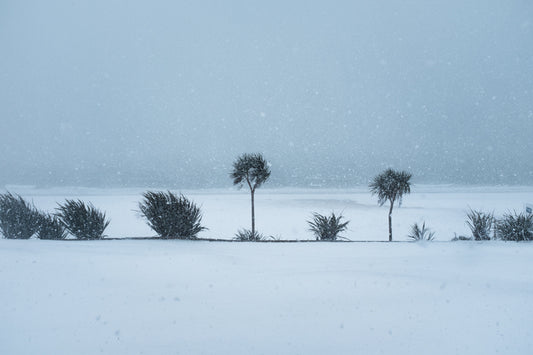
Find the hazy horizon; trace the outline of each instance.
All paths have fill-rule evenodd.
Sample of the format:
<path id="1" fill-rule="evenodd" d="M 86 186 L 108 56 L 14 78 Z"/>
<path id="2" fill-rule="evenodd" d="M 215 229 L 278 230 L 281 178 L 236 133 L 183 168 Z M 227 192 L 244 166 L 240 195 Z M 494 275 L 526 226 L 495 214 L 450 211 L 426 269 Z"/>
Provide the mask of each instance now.
<path id="1" fill-rule="evenodd" d="M 524 0 L 472 2 L 466 1 L 302 1 L 255 3 L 247 1 L 78 1 L 54 0 L 45 2 L 5 0 L 0 3 L 0 96 L 2 100 L 0 107 L 0 185 L 127 187 L 133 186 L 204 187 L 231 187 L 229 175 L 234 158 L 245 152 L 262 152 L 272 165 L 271 186 L 308 186 L 341 187 L 366 184 L 371 177 L 388 167 L 412 171 L 414 183 L 429 183 L 533 185 L 533 2 Z"/>

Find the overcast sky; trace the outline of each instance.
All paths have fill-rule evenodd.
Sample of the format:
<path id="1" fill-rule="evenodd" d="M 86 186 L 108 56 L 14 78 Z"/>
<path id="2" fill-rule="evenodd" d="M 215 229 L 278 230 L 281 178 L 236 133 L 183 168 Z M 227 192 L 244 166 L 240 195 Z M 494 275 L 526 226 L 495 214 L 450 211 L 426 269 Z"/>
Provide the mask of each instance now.
<path id="1" fill-rule="evenodd" d="M 63 0 L 36 1 L 0 0 L 0 184 L 56 185 L 194 187 L 231 186 L 229 174 L 233 160 L 243 152 L 262 152 L 272 165 L 272 186 L 348 186 L 366 184 L 373 175 L 388 167 L 412 171 L 416 183 L 533 184 L 533 0 L 439 1 L 421 0 L 357 1 L 173 1 Z"/>

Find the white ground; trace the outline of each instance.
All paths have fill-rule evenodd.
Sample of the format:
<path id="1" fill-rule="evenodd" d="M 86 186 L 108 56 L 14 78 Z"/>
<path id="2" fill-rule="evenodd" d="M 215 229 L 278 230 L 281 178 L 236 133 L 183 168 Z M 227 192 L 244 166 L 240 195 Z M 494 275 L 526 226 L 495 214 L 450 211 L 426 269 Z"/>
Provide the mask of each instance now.
<path id="1" fill-rule="evenodd" d="M 0 240 L 0 354 L 325 354 L 530 354 L 533 347 L 533 244 L 493 242 L 373 243 L 225 243 L 143 240 L 85 241 Z M 258 227 L 262 232 L 284 239 L 311 239 L 305 221 L 313 211 L 327 213 L 334 209 L 352 221 L 346 237 L 355 240 L 383 240 L 387 238 L 386 207 L 377 208 L 374 198 L 363 189 L 347 191 L 262 190 L 257 198 Z M 524 203 L 533 201 L 533 188 L 469 188 L 417 187 L 394 213 L 394 230 L 398 240 L 404 240 L 410 224 L 425 220 L 442 242 L 451 239 L 454 232 L 467 235 L 464 214 L 468 207 L 494 210 L 497 215 L 512 209 L 522 210 Z M 38 208 L 52 209 L 66 197 L 82 198 L 107 211 L 112 220 L 108 233 L 112 237 L 154 235 L 134 212 L 140 191 L 128 190 L 97 191 L 93 190 L 48 191 L 11 189 L 33 199 Z M 248 225 L 248 194 L 230 191 L 195 191 L 186 194 L 204 207 L 204 223 L 211 229 L 201 236 L 231 238 L 235 231 Z"/>

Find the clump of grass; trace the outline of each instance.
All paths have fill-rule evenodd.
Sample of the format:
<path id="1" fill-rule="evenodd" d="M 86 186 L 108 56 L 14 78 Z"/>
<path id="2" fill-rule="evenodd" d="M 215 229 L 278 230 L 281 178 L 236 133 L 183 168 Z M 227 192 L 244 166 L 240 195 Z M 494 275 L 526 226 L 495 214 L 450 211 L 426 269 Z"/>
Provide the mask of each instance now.
<path id="1" fill-rule="evenodd" d="M 471 241 L 472 239 L 472 237 L 468 237 L 461 235 L 457 236 L 456 232 L 455 234 L 454 232 L 454 238 L 451 239 L 451 241 Z"/>
<path id="2" fill-rule="evenodd" d="M 235 235 L 235 236 L 234 240 L 241 241 L 250 241 L 254 242 L 263 241 L 269 238 L 266 237 L 257 231 L 253 231 L 246 229 L 242 229 L 244 230 L 239 230 Z"/>
<path id="3" fill-rule="evenodd" d="M 38 231 L 39 225 L 39 218 L 38 213 L 34 206 L 26 201 L 20 195 L 14 195 L 9 192 L 4 194 L 0 194 L 0 230 L 5 237 L 9 239 L 29 239 Z"/>
<path id="4" fill-rule="evenodd" d="M 430 229 L 426 227 L 425 222 L 423 222 L 422 226 L 419 226 L 417 222 L 411 226 L 411 231 L 408 235 L 407 237 L 411 239 L 413 241 L 431 241 L 434 239 L 434 235 L 435 233 L 430 231 Z"/>
<path id="5" fill-rule="evenodd" d="M 513 214 L 509 213 L 503 216 L 503 218 L 496 223 L 496 227 L 497 237 L 503 240 L 510 241 L 529 241 L 533 240 L 533 214 L 528 214 L 518 213 L 514 212 Z"/>
<path id="6" fill-rule="evenodd" d="M 87 204 L 80 200 L 66 200 L 65 203 L 57 208 L 57 216 L 69 232 L 78 239 L 100 239 L 105 238 L 103 234 L 110 222 L 106 217 L 105 213 L 97 209 L 90 203 Z"/>
<path id="7" fill-rule="evenodd" d="M 344 232 L 347 228 L 350 221 L 342 222 L 341 221 L 344 217 L 341 215 L 336 216 L 333 211 L 330 216 L 327 216 L 316 213 L 313 213 L 313 218 L 311 221 L 307 221 L 310 227 L 310 231 L 314 234 L 317 240 L 334 241 L 341 238 L 346 239 L 347 238 L 340 237 L 340 233 Z"/>
<path id="8" fill-rule="evenodd" d="M 191 201 L 182 195 L 177 195 L 171 192 L 155 192 L 149 191 L 143 194 L 144 200 L 138 204 L 141 213 L 146 219 L 148 224 L 160 237 L 170 239 L 197 239 L 197 234 L 206 229 L 201 225 L 202 215 L 200 209 Z"/>
<path id="9" fill-rule="evenodd" d="M 471 209 L 467 214 L 467 219 L 466 224 L 470 229 L 472 233 L 472 237 L 476 240 L 491 240 L 490 234 L 493 229 L 494 223 L 494 217 L 492 213 L 487 213 L 480 211 Z"/>

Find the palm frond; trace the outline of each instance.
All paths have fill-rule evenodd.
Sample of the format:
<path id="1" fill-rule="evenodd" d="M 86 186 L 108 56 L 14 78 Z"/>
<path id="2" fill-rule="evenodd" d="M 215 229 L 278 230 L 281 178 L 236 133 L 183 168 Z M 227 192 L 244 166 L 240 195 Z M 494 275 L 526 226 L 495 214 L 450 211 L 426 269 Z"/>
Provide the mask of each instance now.
<path id="1" fill-rule="evenodd" d="M 380 206 L 390 200 L 392 204 L 397 201 L 400 203 L 404 194 L 410 194 L 410 180 L 413 174 L 403 171 L 396 171 L 392 169 L 388 169 L 376 176 L 369 185 L 370 192 L 374 195 L 378 195 L 378 203 Z"/>
<path id="2" fill-rule="evenodd" d="M 241 186 L 245 182 L 249 183 L 252 189 L 260 187 L 263 183 L 267 181 L 271 173 L 270 168 L 268 163 L 260 153 L 245 153 L 238 158 L 233 164 L 233 169 L 229 176 L 233 179 L 233 184 Z"/>

